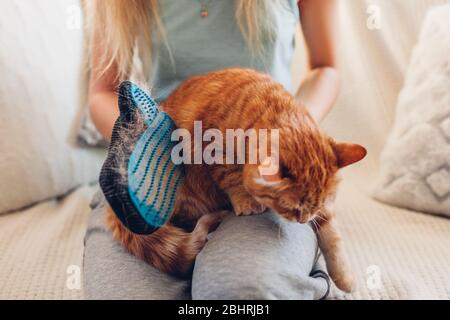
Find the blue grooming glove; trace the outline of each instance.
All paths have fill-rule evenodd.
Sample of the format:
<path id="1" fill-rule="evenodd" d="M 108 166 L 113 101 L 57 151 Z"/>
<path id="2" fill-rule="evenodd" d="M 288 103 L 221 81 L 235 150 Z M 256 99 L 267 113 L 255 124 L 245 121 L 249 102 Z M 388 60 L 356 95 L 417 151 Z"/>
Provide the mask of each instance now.
<path id="1" fill-rule="evenodd" d="M 131 231 L 138 234 L 150 234 L 169 221 L 174 208 L 177 193 L 183 181 L 184 175 L 184 169 L 182 165 L 175 165 L 171 159 L 171 151 L 175 144 L 171 139 L 171 135 L 175 127 L 174 123 L 167 113 L 159 111 L 158 106 L 148 94 L 136 85 L 128 81 L 121 84 L 119 91 L 119 101 L 120 115 L 115 124 L 107 159 L 104 164 L 100 176 L 100 185 L 108 202 L 122 223 Z M 140 120 L 144 122 L 143 129 L 139 132 L 133 129 Z"/>

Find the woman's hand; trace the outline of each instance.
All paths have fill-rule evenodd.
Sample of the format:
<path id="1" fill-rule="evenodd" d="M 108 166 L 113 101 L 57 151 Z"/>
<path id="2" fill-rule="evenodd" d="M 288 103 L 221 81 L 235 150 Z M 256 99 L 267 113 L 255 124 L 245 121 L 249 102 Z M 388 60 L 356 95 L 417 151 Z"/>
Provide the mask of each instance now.
<path id="1" fill-rule="evenodd" d="M 311 70 L 298 90 L 297 97 L 300 102 L 307 107 L 314 119 L 319 122 L 324 118 L 331 109 L 338 95 L 340 86 L 340 81 L 336 58 L 337 28 L 337 5 L 335 0 L 299 0 L 298 4 L 301 16 L 302 27 L 308 51 Z"/>
<path id="2" fill-rule="evenodd" d="M 89 95 L 89 106 L 91 118 L 98 131 L 101 133 L 104 138 L 110 141 L 113 127 L 115 122 L 119 115 L 119 111 L 117 106 L 118 102 L 118 97 L 114 90 L 104 91 L 99 91 L 91 89 Z"/>
<path id="3" fill-rule="evenodd" d="M 92 69 L 91 67 L 90 85 L 88 97 L 88 103 L 92 120 L 98 131 L 102 134 L 104 138 L 110 141 L 113 127 L 119 115 L 118 104 L 118 98 L 116 92 L 115 92 L 118 85 L 117 69 L 114 64 L 107 70 L 102 70 L 99 66 L 101 65 L 100 60 L 104 55 L 102 50 L 104 50 L 101 45 L 96 45 L 92 47 L 90 55 Z M 99 40 L 98 33 L 94 32 L 92 42 L 98 44 L 103 43 Z"/>
<path id="4" fill-rule="evenodd" d="M 320 68 L 316 68 L 311 70 L 303 82 L 298 91 L 296 96 L 302 105 L 306 106 L 311 115 L 316 122 L 321 122 L 331 109 L 338 95 L 339 89 L 339 74 L 336 68 L 328 67 L 322 67 Z"/>

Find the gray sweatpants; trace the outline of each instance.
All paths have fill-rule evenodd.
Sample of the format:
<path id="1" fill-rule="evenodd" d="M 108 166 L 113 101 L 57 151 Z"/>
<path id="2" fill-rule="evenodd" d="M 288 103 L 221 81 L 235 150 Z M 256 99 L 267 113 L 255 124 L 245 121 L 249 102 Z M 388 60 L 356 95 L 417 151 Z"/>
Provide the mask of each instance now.
<path id="1" fill-rule="evenodd" d="M 318 257 L 317 239 L 310 226 L 286 222 L 271 212 L 256 216 L 242 217 L 231 216 L 223 221 L 216 231 L 210 234 L 208 242 L 197 258 L 191 281 L 177 279 L 157 270 L 126 252 L 112 237 L 110 233 L 105 227 L 105 199 L 99 194 L 92 203 L 93 209 L 85 239 L 84 268 L 85 295 L 87 299 L 233 299 L 322 299 L 327 296 L 329 289 L 329 280 Z"/>

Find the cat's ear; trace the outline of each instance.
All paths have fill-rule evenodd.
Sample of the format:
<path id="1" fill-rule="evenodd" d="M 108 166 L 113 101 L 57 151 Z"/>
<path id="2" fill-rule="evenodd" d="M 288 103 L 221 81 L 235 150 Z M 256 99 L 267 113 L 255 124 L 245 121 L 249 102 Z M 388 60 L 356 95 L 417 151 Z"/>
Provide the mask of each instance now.
<path id="1" fill-rule="evenodd" d="M 343 143 L 338 143 L 334 145 L 334 149 L 337 159 L 337 165 L 339 168 L 343 168 L 360 161 L 367 155 L 367 150 L 362 146 L 357 144 Z"/>

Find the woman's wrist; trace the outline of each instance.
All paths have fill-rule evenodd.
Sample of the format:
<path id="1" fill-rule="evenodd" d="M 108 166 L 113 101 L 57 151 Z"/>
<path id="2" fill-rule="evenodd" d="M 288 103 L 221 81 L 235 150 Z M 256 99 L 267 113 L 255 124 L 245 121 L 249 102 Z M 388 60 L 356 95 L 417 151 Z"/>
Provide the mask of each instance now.
<path id="1" fill-rule="evenodd" d="M 112 131 L 113 126 L 119 115 L 118 105 L 117 98 L 117 94 L 113 91 L 109 92 L 100 92 L 93 95 L 89 100 L 89 105 L 91 118 L 98 131 L 101 133 L 104 138 L 110 141 L 111 137 Z"/>
<path id="2" fill-rule="evenodd" d="M 340 79 L 338 70 L 336 68 L 328 67 L 322 67 L 311 70 L 301 85 L 296 95 L 298 101 L 307 108 L 313 118 L 317 123 L 321 122 L 330 111 L 336 100 L 339 92 L 340 84 Z"/>

